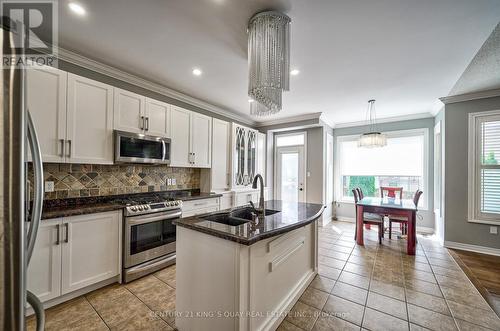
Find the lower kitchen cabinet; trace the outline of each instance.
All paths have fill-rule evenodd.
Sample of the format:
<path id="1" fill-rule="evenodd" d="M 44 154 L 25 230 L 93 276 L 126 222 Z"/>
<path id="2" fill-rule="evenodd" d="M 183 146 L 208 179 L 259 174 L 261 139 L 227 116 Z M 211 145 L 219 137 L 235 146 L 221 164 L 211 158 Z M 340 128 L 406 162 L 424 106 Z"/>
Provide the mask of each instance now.
<path id="1" fill-rule="evenodd" d="M 207 213 L 218 211 L 220 203 L 219 198 L 205 198 L 207 199 L 189 200 L 183 202 L 182 211 L 182 217 L 190 217 Z"/>
<path id="2" fill-rule="evenodd" d="M 116 276 L 120 274 L 120 244 L 121 236 L 120 231 L 121 211 L 76 216 L 42 221 L 37 238 L 33 255 L 28 269 L 27 282 L 28 289 L 39 297 L 42 302 L 46 301 Z"/>

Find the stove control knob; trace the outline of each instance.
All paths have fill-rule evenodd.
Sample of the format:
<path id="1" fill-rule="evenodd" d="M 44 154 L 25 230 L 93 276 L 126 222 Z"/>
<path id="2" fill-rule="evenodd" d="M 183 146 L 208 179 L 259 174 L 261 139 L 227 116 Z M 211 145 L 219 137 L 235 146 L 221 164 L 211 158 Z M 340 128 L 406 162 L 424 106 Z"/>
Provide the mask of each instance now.
<path id="1" fill-rule="evenodd" d="M 144 210 L 149 210 L 150 208 L 150 206 L 149 205 L 145 205 L 144 208 Z"/>
<path id="2" fill-rule="evenodd" d="M 139 211 L 142 211 L 143 210 L 143 206 L 141 205 L 140 205 L 137 207 Z"/>
<path id="3" fill-rule="evenodd" d="M 131 211 L 135 212 L 136 210 L 137 212 L 137 207 L 136 206 L 132 206 L 131 208 L 130 206 Z"/>
<path id="4" fill-rule="evenodd" d="M 168 206 L 172 206 L 172 202 L 167 202 L 166 205 Z"/>
<path id="5" fill-rule="evenodd" d="M 175 201 L 175 206 L 178 206 L 179 205 L 179 201 Z"/>

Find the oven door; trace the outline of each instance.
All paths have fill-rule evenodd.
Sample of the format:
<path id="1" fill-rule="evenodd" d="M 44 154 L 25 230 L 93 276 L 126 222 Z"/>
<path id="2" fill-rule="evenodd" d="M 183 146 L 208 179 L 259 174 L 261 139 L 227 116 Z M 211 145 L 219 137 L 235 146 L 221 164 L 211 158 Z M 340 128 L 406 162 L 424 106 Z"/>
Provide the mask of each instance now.
<path id="1" fill-rule="evenodd" d="M 141 163 L 151 163 L 170 164 L 170 146 L 171 140 L 168 138 L 132 133 L 120 131 L 115 131 L 115 161 L 118 162 Z"/>
<path id="2" fill-rule="evenodd" d="M 125 218 L 124 262 L 124 267 L 128 268 L 164 255 L 175 252 L 176 228 L 172 223 L 175 219 L 181 218 L 181 210 L 175 210 L 156 213 L 152 214 L 129 217 Z"/>

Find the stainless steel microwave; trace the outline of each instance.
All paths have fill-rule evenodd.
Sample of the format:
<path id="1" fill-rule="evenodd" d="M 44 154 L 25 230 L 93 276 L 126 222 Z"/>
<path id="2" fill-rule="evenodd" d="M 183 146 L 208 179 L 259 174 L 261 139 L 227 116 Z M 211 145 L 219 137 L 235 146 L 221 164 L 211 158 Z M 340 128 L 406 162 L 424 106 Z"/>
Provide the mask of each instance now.
<path id="1" fill-rule="evenodd" d="M 114 132 L 115 154 L 115 162 L 120 163 L 147 163 L 170 164 L 171 139 L 167 138 L 127 132 L 115 130 Z"/>

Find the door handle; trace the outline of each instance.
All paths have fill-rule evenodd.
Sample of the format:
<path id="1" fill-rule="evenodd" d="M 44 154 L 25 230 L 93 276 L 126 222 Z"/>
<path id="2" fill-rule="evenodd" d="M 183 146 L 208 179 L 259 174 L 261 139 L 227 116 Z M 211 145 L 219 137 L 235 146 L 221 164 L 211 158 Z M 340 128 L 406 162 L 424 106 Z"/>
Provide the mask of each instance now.
<path id="1" fill-rule="evenodd" d="M 65 224 L 65 237 L 64 242 L 67 243 L 69 242 L 69 223 L 65 223 L 64 226 Z"/>
<path id="2" fill-rule="evenodd" d="M 71 140 L 67 140 L 68 146 L 68 150 L 67 157 L 71 157 L 72 151 L 72 142 Z"/>
<path id="3" fill-rule="evenodd" d="M 56 231 L 57 231 L 56 235 L 57 237 L 56 241 L 56 245 L 60 245 L 60 224 L 57 224 L 56 227 Z"/>
<path id="4" fill-rule="evenodd" d="M 62 157 L 64 157 L 64 139 L 59 139 L 60 143 L 61 150 L 60 155 Z"/>
<path id="5" fill-rule="evenodd" d="M 149 129 L 149 117 L 145 117 L 145 130 L 148 131 Z"/>
<path id="6" fill-rule="evenodd" d="M 140 129 L 143 130 L 144 130 L 145 124 L 144 116 L 140 116 Z"/>
<path id="7" fill-rule="evenodd" d="M 303 191 L 303 188 L 299 188 L 299 191 Z"/>

